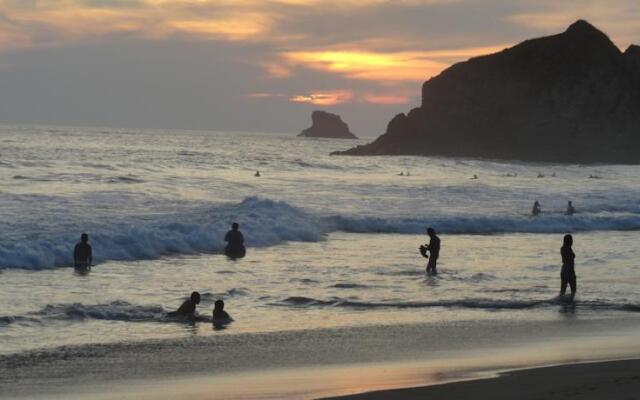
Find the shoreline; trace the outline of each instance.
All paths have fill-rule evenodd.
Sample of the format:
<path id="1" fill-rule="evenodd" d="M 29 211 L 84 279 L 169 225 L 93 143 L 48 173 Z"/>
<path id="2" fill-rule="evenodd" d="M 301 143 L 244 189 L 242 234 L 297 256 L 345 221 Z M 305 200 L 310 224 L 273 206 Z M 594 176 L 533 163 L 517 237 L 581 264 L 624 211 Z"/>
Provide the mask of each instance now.
<path id="1" fill-rule="evenodd" d="M 626 399 L 640 399 L 640 358 L 630 358 L 600 361 L 585 361 L 574 363 L 545 366 L 538 366 L 500 371 L 494 376 L 456 380 L 428 385 L 385 390 L 371 391 L 345 395 L 319 398 L 316 400 L 400 400 L 426 399 L 437 400 L 466 399 L 480 392 L 494 400 L 504 400 L 516 398 L 523 400 L 546 399 L 553 399 L 557 398 L 583 400 L 597 400 L 605 398 Z"/>
<path id="2" fill-rule="evenodd" d="M 304 399 L 326 398 L 373 391 L 442 384 L 446 382 L 471 380 L 511 371 L 561 364 L 640 358 L 640 350 L 636 346 L 640 320 L 635 319 L 587 321 L 572 320 L 516 322 L 494 321 L 458 323 L 446 326 L 428 325 L 374 326 L 334 330 L 275 332 L 264 335 L 246 334 L 176 340 L 57 348 L 46 351 L 0 356 L 0 389 L 7 398 L 112 399 L 186 399 L 190 398 L 245 399 L 261 398 Z"/>

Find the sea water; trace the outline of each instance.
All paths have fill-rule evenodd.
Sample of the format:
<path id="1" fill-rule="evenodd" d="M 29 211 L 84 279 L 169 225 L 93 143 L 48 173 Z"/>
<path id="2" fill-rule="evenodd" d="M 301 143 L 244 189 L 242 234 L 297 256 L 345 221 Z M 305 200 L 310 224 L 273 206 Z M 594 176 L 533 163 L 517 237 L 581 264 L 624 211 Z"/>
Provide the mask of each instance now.
<path id="1" fill-rule="evenodd" d="M 411 326 L 447 327 L 461 322 L 526 324 L 536 321 L 579 321 L 606 325 L 616 321 L 640 320 L 640 167 L 620 165 L 561 165 L 430 157 L 347 157 L 328 154 L 365 142 L 301 138 L 292 135 L 26 126 L 0 126 L 0 354 L 8 355 L 72 345 L 133 343 L 199 337 L 320 331 L 391 326 L 411 332 Z M 573 233 L 579 291 L 574 305 L 558 299 L 562 235 Z M 429 240 L 423 232 L 428 225 L 436 228 L 442 241 L 438 276 L 425 276 L 426 261 L 417 248 Z M 95 265 L 89 274 L 77 274 L 71 266 L 73 248 L 83 231 L 89 234 Z M 199 322 L 189 323 L 166 319 L 166 312 L 176 309 L 194 289 L 202 293 Z M 235 261 L 223 256 L 224 237 L 232 222 L 238 222 L 247 242 L 247 257 Z M 222 330 L 211 327 L 211 310 L 216 299 L 222 299 L 235 322 Z M 543 214 L 532 218 L 529 213 L 535 200 L 542 204 Z M 569 199 L 578 211 L 574 216 L 563 215 Z"/>

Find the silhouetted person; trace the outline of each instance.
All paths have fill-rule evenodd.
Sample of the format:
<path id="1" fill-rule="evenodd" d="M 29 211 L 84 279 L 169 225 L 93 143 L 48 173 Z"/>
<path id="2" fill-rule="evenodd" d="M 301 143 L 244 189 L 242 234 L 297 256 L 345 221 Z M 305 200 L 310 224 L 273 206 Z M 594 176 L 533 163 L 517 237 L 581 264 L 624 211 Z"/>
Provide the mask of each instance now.
<path id="1" fill-rule="evenodd" d="M 400 176 L 404 176 L 404 172 L 401 172 L 397 175 Z"/>
<path id="2" fill-rule="evenodd" d="M 538 201 L 535 201 L 534 204 L 531 214 L 533 215 L 531 216 L 537 216 L 542 212 L 540 204 Z"/>
<path id="3" fill-rule="evenodd" d="M 232 319 L 228 313 L 224 309 L 224 300 L 218 300 L 214 302 L 213 319 L 213 325 L 223 325 L 228 323 L 232 321 Z"/>
<path id="4" fill-rule="evenodd" d="M 261 175 L 259 171 L 256 171 L 254 175 L 256 177 L 260 177 Z"/>
<path id="5" fill-rule="evenodd" d="M 74 252 L 74 267 L 78 269 L 89 269 L 92 264 L 92 249 L 88 242 L 88 235 L 82 232 L 80 242 L 75 245 Z"/>
<path id="6" fill-rule="evenodd" d="M 566 210 L 565 214 L 568 215 L 573 215 L 575 213 L 575 209 L 572 204 L 572 201 L 568 201 L 567 209 Z"/>
<path id="7" fill-rule="evenodd" d="M 429 227 L 427 230 L 427 233 L 430 238 L 429 244 L 420 246 L 420 252 L 424 257 L 429 259 L 426 270 L 427 274 L 433 275 L 437 275 L 437 260 L 439 256 L 440 246 L 440 239 L 433 228 Z M 428 250 L 429 255 L 425 254 Z"/>
<path id="8" fill-rule="evenodd" d="M 176 311 L 170 312 L 167 315 L 171 317 L 189 317 L 193 318 L 195 315 L 196 305 L 200 303 L 200 296 L 199 292 L 192 292 L 189 299 L 183 302 L 183 304 Z"/>
<path id="9" fill-rule="evenodd" d="M 478 179 L 478 177 L 475 173 L 471 179 L 474 180 Z"/>
<path id="10" fill-rule="evenodd" d="M 239 230 L 239 224 L 234 222 L 231 230 L 227 232 L 224 239 L 227 243 L 225 250 L 225 254 L 230 257 L 236 258 L 240 257 L 244 257 L 246 253 L 246 249 L 244 245 L 244 238 L 242 234 Z"/>
<path id="11" fill-rule="evenodd" d="M 571 299 L 573 302 L 577 288 L 577 284 L 574 266 L 575 255 L 572 249 L 573 240 L 572 235 L 568 234 L 564 236 L 563 245 L 561 249 L 562 264 L 561 275 L 561 285 L 560 296 L 565 295 L 567 284 L 571 287 Z"/>

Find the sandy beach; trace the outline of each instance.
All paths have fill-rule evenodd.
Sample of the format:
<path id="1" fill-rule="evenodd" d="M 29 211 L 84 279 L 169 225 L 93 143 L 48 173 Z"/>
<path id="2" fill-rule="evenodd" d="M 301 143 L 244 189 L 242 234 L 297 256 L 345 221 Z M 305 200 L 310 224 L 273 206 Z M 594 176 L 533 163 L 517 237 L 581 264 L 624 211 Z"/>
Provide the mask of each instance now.
<path id="1" fill-rule="evenodd" d="M 537 399 L 574 399 L 579 400 L 614 399 L 640 399 L 640 359 L 619 361 L 573 364 L 502 373 L 496 378 L 483 379 L 422 387 L 380 391 L 331 398 L 335 400 L 374 400 L 383 399 L 387 400 L 440 399 L 466 399 L 479 396 L 495 400 L 510 399 L 532 400 Z"/>

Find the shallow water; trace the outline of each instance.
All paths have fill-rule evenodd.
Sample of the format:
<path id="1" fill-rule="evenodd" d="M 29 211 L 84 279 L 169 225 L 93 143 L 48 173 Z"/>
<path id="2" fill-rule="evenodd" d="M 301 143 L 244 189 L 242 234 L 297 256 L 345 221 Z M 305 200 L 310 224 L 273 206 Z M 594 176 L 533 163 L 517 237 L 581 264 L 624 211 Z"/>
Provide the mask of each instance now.
<path id="1" fill-rule="evenodd" d="M 360 326 L 428 323 L 440 327 L 459 321 L 519 321 L 594 320 L 640 318 L 640 269 L 638 244 L 640 224 L 640 175 L 636 166 L 567 166 L 416 157 L 329 157 L 328 152 L 354 144 L 335 140 L 304 140 L 288 136 L 199 132 L 176 132 L 34 127 L 1 127 L 0 142 L 0 353 L 8 354 L 46 347 L 236 334 Z M 562 233 L 574 232 L 579 293 L 575 307 L 557 300 Z M 443 233 L 439 276 L 425 277 L 425 260 L 416 252 L 428 224 Z M 97 264 L 89 275 L 77 275 L 69 267 L 72 247 L 83 230 L 89 233 Z M 222 238 L 232 221 L 239 221 L 250 248 L 247 257 L 233 262 L 220 254 Z M 201 321 L 195 324 L 167 320 L 165 312 L 176 308 L 193 289 L 202 292 Z M 211 304 L 221 297 L 236 321 L 223 330 L 211 329 Z M 527 215 L 535 199 L 541 201 L 544 214 L 536 219 Z M 579 214 L 569 217 L 561 214 L 568 198 L 573 200 Z M 401 171 L 410 171 L 410 176 L 396 176 Z M 259 169 L 263 177 L 252 176 Z"/>

